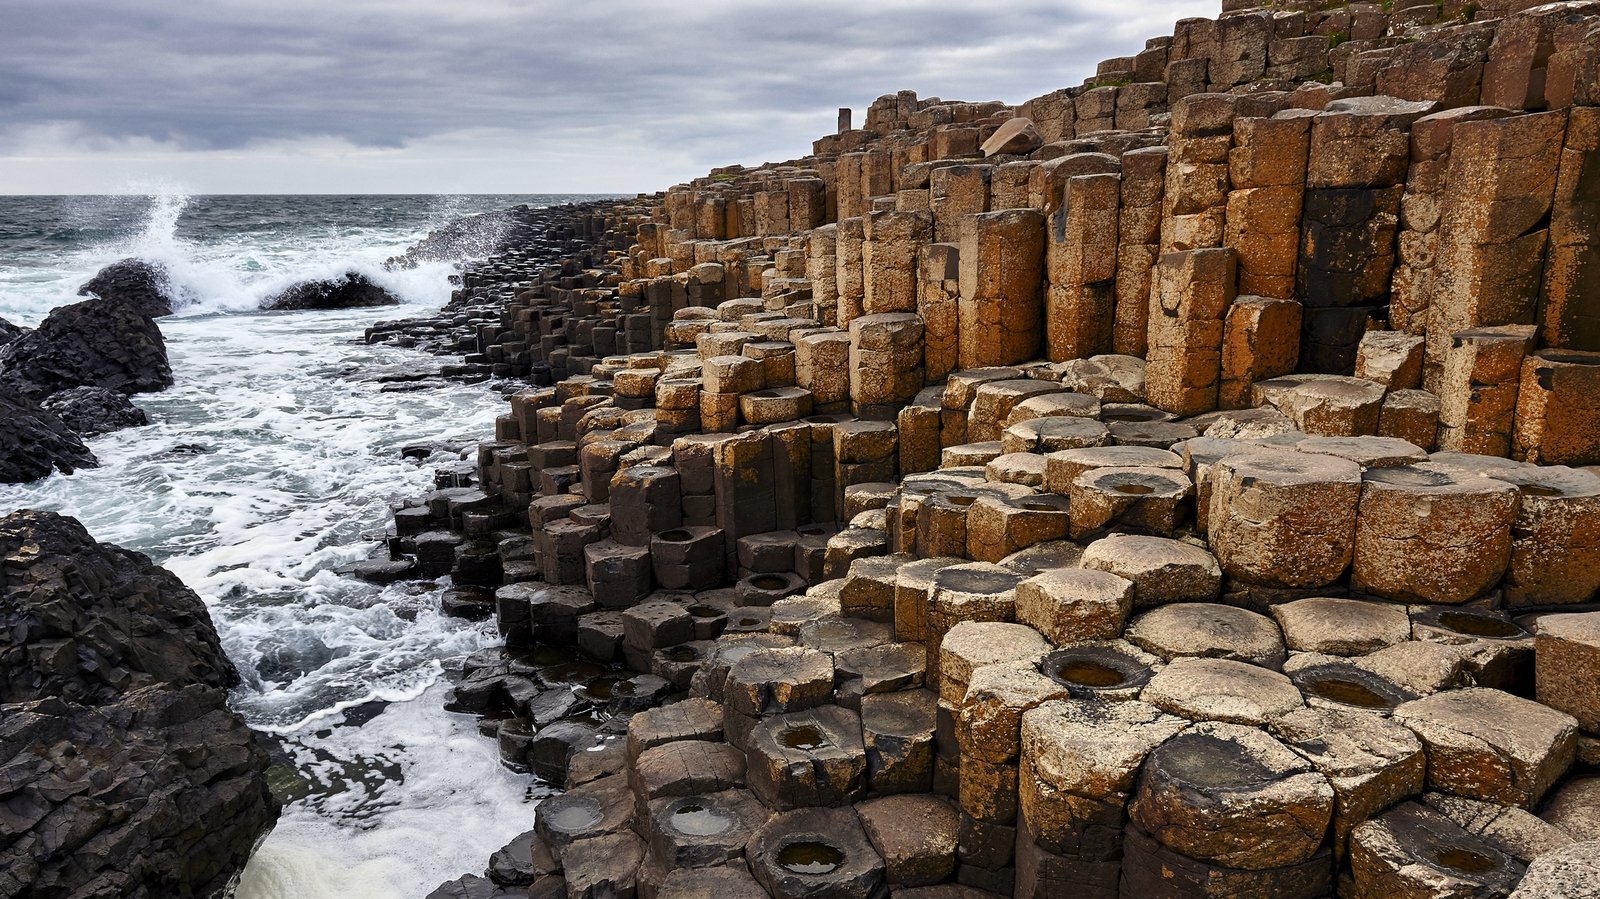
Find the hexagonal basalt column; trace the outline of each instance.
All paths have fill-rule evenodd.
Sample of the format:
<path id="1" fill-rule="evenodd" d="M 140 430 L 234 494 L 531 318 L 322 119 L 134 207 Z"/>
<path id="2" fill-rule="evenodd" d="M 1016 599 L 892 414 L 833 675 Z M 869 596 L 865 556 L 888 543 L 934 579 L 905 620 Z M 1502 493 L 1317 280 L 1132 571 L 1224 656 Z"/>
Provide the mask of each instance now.
<path id="1" fill-rule="evenodd" d="M 836 897 L 840 899 L 867 899 L 879 892 L 886 873 L 883 860 L 872 847 L 854 810 L 846 809 L 799 809 L 774 815 L 754 836 L 746 849 L 748 864 L 757 881 L 776 899 L 812 899 L 816 897 Z"/>
<path id="2" fill-rule="evenodd" d="M 1572 764 L 1576 755 L 1577 722 L 1570 716 L 1537 703 L 1494 689 L 1470 688 L 1439 693 L 1404 704 L 1395 710 L 1394 719 L 1410 728 L 1421 738 L 1428 756 L 1428 786 L 1433 789 L 1471 798 L 1527 808 L 1532 807 Z"/>
<path id="3" fill-rule="evenodd" d="M 1488 478 L 1454 475 L 1434 465 L 1366 470 L 1363 477 L 1353 556 L 1352 586 L 1387 598 L 1414 602 L 1461 603 L 1483 594 L 1497 583 L 1510 561 L 1511 527 L 1517 508 L 1517 491 L 1508 484 Z"/>
<path id="4" fill-rule="evenodd" d="M 1193 484 L 1181 471 L 1159 468 L 1133 467 L 1105 467 L 1088 470 L 1074 478 L 1068 490 L 1071 503 L 1071 537 L 1076 540 L 1084 540 L 1113 526 L 1161 536 L 1170 535 L 1189 515 L 1188 499 L 1193 493 Z"/>
<path id="5" fill-rule="evenodd" d="M 880 794 L 927 791 L 931 787 L 934 767 L 934 738 L 937 714 L 937 695 L 931 691 L 918 689 L 862 696 L 861 701 L 861 723 L 867 754 L 869 786 L 872 792 Z"/>
<path id="6" fill-rule="evenodd" d="M 1141 771 L 1137 795 L 1129 811 L 1133 822 L 1168 848 L 1188 858 L 1231 868 L 1258 871 L 1297 865 L 1311 860 L 1323 843 L 1333 813 L 1334 793 L 1326 778 L 1286 746 L 1256 728 L 1204 722 L 1193 726 L 1153 751 Z"/>
<path id="7" fill-rule="evenodd" d="M 1127 535 L 1115 535 L 1093 542 L 1084 552 L 1081 567 L 1111 572 L 1135 582 L 1135 609 L 1144 609 L 1176 602 L 1211 601 L 1220 596 L 1222 572 L 1215 558 L 1206 550 L 1189 543 L 1158 537 Z"/>
<path id="8" fill-rule="evenodd" d="M 1359 896 L 1422 895 L 1439 896 L 1508 895 L 1523 871 L 1514 859 L 1451 822 L 1441 814 L 1416 803 L 1404 803 L 1356 828 L 1350 838 L 1351 870 Z"/>
<path id="9" fill-rule="evenodd" d="M 784 810 L 799 807 L 846 805 L 864 796 L 867 780 L 867 755 L 862 739 L 861 718 L 855 713 L 837 706 L 820 706 L 810 710 L 771 717 L 758 724 L 750 736 L 748 777 L 752 791 L 770 807 Z"/>
<path id="10" fill-rule="evenodd" d="M 1089 569 L 1060 568 L 1046 570 L 1018 584 L 1015 593 L 1015 616 L 1019 622 L 1031 626 L 1057 646 L 1088 640 L 1113 639 L 1120 635 L 1133 604 L 1134 582 L 1109 572 Z"/>
<path id="11" fill-rule="evenodd" d="M 770 812 L 750 793 L 743 790 L 729 790 L 701 795 L 665 798 L 650 802 L 646 838 L 655 859 L 671 868 L 699 868 L 740 859 L 753 831 L 768 819 Z"/>
<path id="12" fill-rule="evenodd" d="M 1027 858 L 1035 848 L 1058 874 L 1071 875 L 1083 885 L 1108 886 L 1113 896 L 1119 875 L 1126 803 L 1134 788 L 1137 774 L 1148 753 L 1183 729 L 1185 722 L 1140 702 L 1105 703 L 1079 700 L 1057 700 L 1039 706 L 1023 714 L 1020 792 L 1020 842 L 1019 856 Z"/>
<path id="13" fill-rule="evenodd" d="M 1262 450 L 1223 458 L 1211 467 L 1210 508 L 1208 514 L 1208 540 L 1226 574 L 1247 582 L 1272 587 L 1325 586 L 1340 579 L 1351 560 L 1361 488 L 1361 469 L 1356 463 L 1331 456 Z"/>

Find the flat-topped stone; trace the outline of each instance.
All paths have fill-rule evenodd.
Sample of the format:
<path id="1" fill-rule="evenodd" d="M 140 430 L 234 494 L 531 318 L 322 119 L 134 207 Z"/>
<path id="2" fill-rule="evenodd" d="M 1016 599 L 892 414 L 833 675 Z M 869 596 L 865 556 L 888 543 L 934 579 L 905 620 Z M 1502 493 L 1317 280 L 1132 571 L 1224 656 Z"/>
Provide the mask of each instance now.
<path id="1" fill-rule="evenodd" d="M 1183 465 L 1181 457 L 1167 449 L 1138 446 L 1096 446 L 1051 452 L 1046 457 L 1045 489 L 1052 493 L 1069 494 L 1073 482 L 1086 471 L 1097 468 L 1166 468 L 1182 471 Z"/>
<path id="2" fill-rule="evenodd" d="M 1039 658 L 1050 646 L 1038 632 L 1027 626 L 1013 623 L 966 621 L 958 624 L 946 634 L 939 648 L 940 698 L 952 704 L 958 703 L 964 695 L 973 671 L 977 668 L 995 663 Z"/>
<path id="3" fill-rule="evenodd" d="M 1490 478 L 1455 475 L 1430 464 L 1367 470 L 1362 476 L 1361 496 L 1356 525 L 1352 586 L 1393 600 L 1457 604 L 1474 598 L 1494 587 L 1510 562 L 1512 525 L 1517 505 L 1517 490 L 1510 485 Z"/>
<path id="4" fill-rule="evenodd" d="M 1454 824 L 1448 818 L 1418 803 L 1406 802 L 1355 828 L 1350 836 L 1350 864 L 1355 887 L 1362 896 L 1413 895 L 1507 895 L 1522 873 L 1522 867 L 1514 859 Z"/>
<path id="5" fill-rule="evenodd" d="M 1361 469 L 1356 463 L 1334 456 L 1293 452 L 1263 447 L 1255 451 L 1225 456 L 1211 465 L 1207 530 L 1209 542 L 1225 573 L 1244 582 L 1272 587 L 1319 587 L 1334 583 L 1343 575 L 1351 560 L 1361 489 Z"/>
<path id="6" fill-rule="evenodd" d="M 1220 595 L 1222 571 L 1215 557 L 1207 550 L 1186 542 L 1160 537 L 1133 535 L 1113 535 L 1094 542 L 1085 550 L 1081 563 L 1084 568 L 1110 572 L 1133 581 L 1135 608 L 1148 608 L 1178 602 L 1213 601 Z"/>
<path id="7" fill-rule="evenodd" d="M 1044 571 L 1019 583 L 1015 591 L 1015 613 L 1017 622 L 1032 626 L 1056 646 L 1088 640 L 1114 639 L 1120 635 L 1133 605 L 1134 582 L 1111 572 L 1084 568 L 1058 568 Z"/>
<path id="8" fill-rule="evenodd" d="M 1272 613 L 1282 630 L 1287 649 L 1341 656 L 1361 656 L 1409 640 L 1411 636 L 1411 621 L 1405 606 L 1357 599 L 1313 597 L 1273 606 Z"/>
<path id="9" fill-rule="evenodd" d="M 1127 627 L 1126 638 L 1137 646 L 1166 660 L 1189 656 L 1235 660 L 1273 669 L 1281 668 L 1286 657 L 1283 638 L 1277 625 L 1266 616 L 1233 606 L 1197 602 L 1168 605 L 1146 612 L 1134 619 Z"/>
<path id="10" fill-rule="evenodd" d="M 1129 811 L 1133 823 L 1168 847 L 1190 858 L 1250 870 L 1285 867 L 1309 860 L 1321 846 L 1333 815 L 1334 792 L 1328 781 L 1303 758 L 1260 729 L 1232 724 L 1206 723 L 1194 725 L 1151 752 L 1141 772 L 1137 792 Z"/>
<path id="11" fill-rule="evenodd" d="M 1469 688 L 1442 692 L 1404 704 L 1395 710 L 1394 719 L 1412 729 L 1422 740 L 1428 754 L 1428 785 L 1434 790 L 1526 808 L 1533 807 L 1574 762 L 1577 736 L 1576 721 L 1569 716 L 1534 702 L 1495 689 Z"/>
<path id="12" fill-rule="evenodd" d="M 1546 615 L 1539 617 L 1535 642 L 1535 680 L 1538 702 L 1575 717 L 1581 729 L 1590 733 L 1600 733 L 1600 612 Z"/>
<path id="13" fill-rule="evenodd" d="M 1216 721 L 1259 726 L 1305 706 L 1301 693 L 1286 675 L 1246 663 L 1223 659 L 1187 657 L 1175 659 L 1154 676 L 1141 694 L 1141 699 L 1166 711 L 1196 721 Z"/>

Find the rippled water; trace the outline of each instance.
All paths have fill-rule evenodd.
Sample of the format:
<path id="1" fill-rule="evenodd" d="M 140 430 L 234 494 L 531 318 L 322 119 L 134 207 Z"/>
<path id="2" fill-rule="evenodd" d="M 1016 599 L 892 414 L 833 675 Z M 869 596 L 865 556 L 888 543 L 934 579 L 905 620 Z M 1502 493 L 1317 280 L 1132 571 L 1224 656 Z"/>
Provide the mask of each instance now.
<path id="1" fill-rule="evenodd" d="M 532 824 L 528 778 L 504 770 L 471 718 L 442 712 L 444 666 L 493 641 L 492 628 L 439 615 L 439 585 L 429 583 L 379 588 L 336 576 L 331 568 L 371 554 L 393 501 L 430 490 L 433 465 L 455 458 L 443 450 L 425 463 L 401 459 L 399 448 L 413 443 L 462 448 L 489 434 L 504 400 L 480 385 L 385 394 L 376 375 L 438 363 L 418 353 L 357 342 L 369 322 L 431 311 L 448 299 L 445 265 L 389 274 L 379 264 L 452 215 L 524 202 L 560 202 L 567 198 L 161 198 L 0 198 L 0 316 L 31 326 L 56 305 L 77 300 L 75 289 L 103 264 L 130 254 L 162 260 L 191 305 L 161 322 L 177 383 L 165 392 L 135 397 L 153 423 L 91 441 L 102 467 L 21 486 L 0 486 L 0 512 L 29 506 L 78 517 L 97 538 L 145 552 L 172 570 L 207 601 L 226 649 L 245 677 L 232 702 L 253 726 L 280 736 L 297 765 L 281 785 L 295 798 L 245 875 L 240 899 L 295 899 L 421 896 L 442 880 L 481 868 L 489 853 Z M 354 266 L 403 297 L 404 308 L 258 314 L 258 299 L 300 278 L 332 275 Z"/>

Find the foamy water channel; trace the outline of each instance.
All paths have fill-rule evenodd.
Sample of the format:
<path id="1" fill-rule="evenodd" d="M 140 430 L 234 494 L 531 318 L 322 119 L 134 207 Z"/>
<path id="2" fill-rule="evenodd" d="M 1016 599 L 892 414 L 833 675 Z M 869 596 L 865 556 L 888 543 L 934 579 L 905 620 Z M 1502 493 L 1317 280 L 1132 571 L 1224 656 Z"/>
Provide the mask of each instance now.
<path id="1" fill-rule="evenodd" d="M 482 869 L 489 853 L 532 825 L 532 781 L 499 765 L 494 742 L 478 735 L 474 718 L 443 712 L 445 667 L 495 640 L 491 625 L 467 623 L 438 614 L 439 584 L 423 583 L 379 588 L 336 576 L 330 569 L 370 554 L 396 500 L 431 490 L 433 466 L 455 458 L 445 451 L 424 462 L 400 457 L 406 444 L 464 447 L 488 434 L 504 400 L 481 385 L 456 385 L 413 392 L 383 392 L 378 374 L 438 364 L 408 350 L 363 346 L 355 340 L 372 320 L 431 312 L 448 298 L 445 267 L 386 274 L 378 264 L 424 231 L 425 219 L 383 229 L 354 227 L 261 240 L 185 241 L 174 236 L 183 203 L 157 199 L 140 233 L 89 247 L 69 246 L 20 266 L 0 255 L 0 313 L 32 325 L 105 262 L 129 253 L 162 258 L 188 293 L 190 307 L 161 322 L 177 382 L 170 390 L 135 398 L 153 423 L 91 441 L 102 467 L 21 486 L 0 487 L 0 513 L 27 506 L 79 517 L 96 537 L 145 552 L 174 572 L 206 599 L 227 651 L 245 678 L 232 703 L 256 727 L 280 737 L 295 764 L 275 779 L 292 801 L 242 878 L 239 899 L 349 899 L 419 897 L 447 878 Z M 350 266 L 366 272 L 403 297 L 406 307 L 342 312 L 247 313 L 263 295 L 297 278 L 331 274 Z"/>

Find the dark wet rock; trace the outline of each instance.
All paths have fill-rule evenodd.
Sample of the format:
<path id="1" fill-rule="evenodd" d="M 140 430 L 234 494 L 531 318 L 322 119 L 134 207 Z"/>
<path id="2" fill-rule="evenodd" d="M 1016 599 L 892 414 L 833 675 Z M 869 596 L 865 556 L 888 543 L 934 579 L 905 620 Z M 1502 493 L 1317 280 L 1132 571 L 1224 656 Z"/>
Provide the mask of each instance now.
<path id="1" fill-rule="evenodd" d="M 491 857 L 488 872 L 489 878 L 502 885 L 514 886 L 531 884 L 537 879 L 559 870 L 559 863 L 553 858 L 548 847 L 534 830 L 529 830 L 515 838 Z"/>
<path id="2" fill-rule="evenodd" d="M 417 566 L 409 560 L 369 559 L 340 566 L 335 569 L 336 574 L 353 577 L 366 582 L 381 585 L 394 583 L 409 577 Z"/>
<path id="3" fill-rule="evenodd" d="M 57 308 L 35 329 L 0 348 L 0 389 L 36 399 L 78 386 L 99 386 L 124 394 L 159 391 L 174 383 L 164 340 L 153 318 L 126 302 L 96 298 Z"/>
<path id="4" fill-rule="evenodd" d="M 0 855 L 0 895 L 115 896 L 134 899 L 216 895 L 244 866 L 259 839 L 277 818 L 277 805 L 268 792 L 263 774 L 269 761 L 240 717 L 227 708 L 225 691 L 193 683 L 181 688 L 160 686 L 137 690 L 105 705 L 90 707 L 53 698 L 5 706 L 0 721 L 0 762 L 8 769 L 7 831 L 15 835 Z"/>
<path id="5" fill-rule="evenodd" d="M 29 329 L 23 327 L 15 324 L 3 318 L 0 318 L 0 346 L 7 344 L 29 331 Z"/>
<path id="6" fill-rule="evenodd" d="M 79 288 L 78 295 L 93 296 L 124 303 L 151 317 L 171 315 L 174 310 L 169 274 L 164 265 L 135 258 L 128 258 L 106 266 Z"/>
<path id="7" fill-rule="evenodd" d="M 313 280 L 298 283 L 264 300 L 261 305 L 262 310 L 279 311 L 346 309 L 398 305 L 400 300 L 387 290 L 375 284 L 365 276 L 355 272 L 348 272 L 340 278 Z"/>
<path id="8" fill-rule="evenodd" d="M 78 521 L 54 513 L 20 510 L 0 520 L 0 559 L 6 560 L 0 582 L 6 602 L 0 609 L 0 630 L 11 638 L 0 650 L 0 702 L 24 702 L 47 696 L 91 704 L 110 701 L 129 690 L 160 684 L 184 685 L 196 683 L 227 690 L 238 682 L 238 674 L 224 653 L 203 601 L 176 577 L 141 554 L 94 541 Z"/>
<path id="9" fill-rule="evenodd" d="M 97 386 L 87 386 L 67 389 L 45 398 L 40 405 L 46 410 L 54 414 L 81 437 L 91 438 L 126 428 L 146 425 L 150 422 L 144 411 L 133 405 L 126 395 Z"/>
<path id="10" fill-rule="evenodd" d="M 279 813 L 264 777 L 270 758 L 241 717 L 226 706 L 227 689 L 238 681 L 197 594 L 140 554 L 95 542 L 75 519 L 23 509 L 0 521 L 0 629 L 10 637 L 0 652 L 0 767 L 6 771 L 5 840 L 0 845 L 0 895 L 157 897 L 218 895 L 236 876 Z"/>
<path id="11" fill-rule="evenodd" d="M 475 875 L 467 875 L 457 879 L 444 883 L 427 895 L 427 899 L 513 899 L 528 895 L 526 889 L 519 891 L 513 888 L 503 888 L 491 879 Z"/>
<path id="12" fill-rule="evenodd" d="M 69 474 L 80 468 L 98 465 L 97 459 L 72 430 L 56 416 L 27 400 L 0 393 L 0 419 L 6 422 L 5 428 L 0 428 L 0 483 L 24 483 L 48 476 L 58 470 Z"/>
<path id="13" fill-rule="evenodd" d="M 489 256 L 531 236 L 530 215 L 533 211 L 526 204 L 513 207 L 460 217 L 431 232 L 420 242 L 407 250 L 404 255 L 393 257 L 385 262 L 386 269 L 409 269 L 425 262 L 462 260 Z"/>

